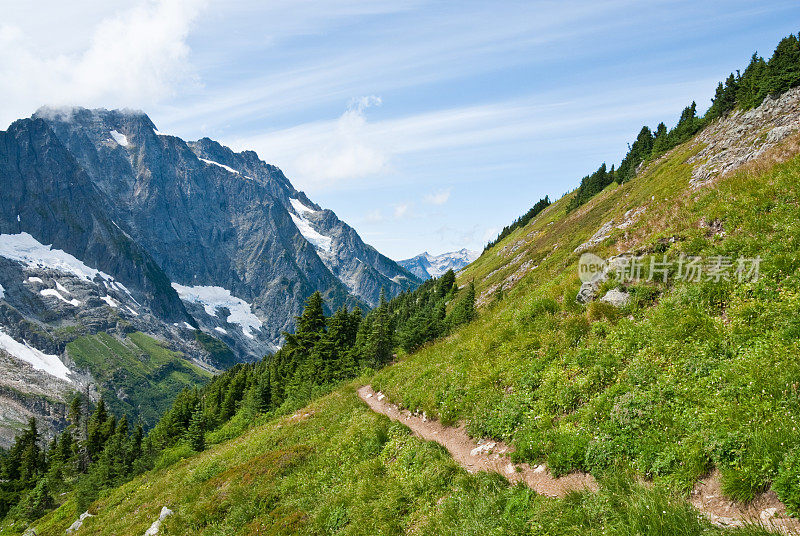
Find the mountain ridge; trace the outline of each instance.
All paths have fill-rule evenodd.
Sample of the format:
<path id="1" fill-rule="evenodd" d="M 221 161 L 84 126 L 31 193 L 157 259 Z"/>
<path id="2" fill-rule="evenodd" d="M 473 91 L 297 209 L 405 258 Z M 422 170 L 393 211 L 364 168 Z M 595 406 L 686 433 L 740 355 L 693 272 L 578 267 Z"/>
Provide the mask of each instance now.
<path id="1" fill-rule="evenodd" d="M 382 288 L 390 297 L 417 286 L 420 280 L 361 240 L 354 229 L 292 186 L 280 169 L 259 159 L 254 151 L 235 152 L 208 137 L 192 142 L 159 132 L 150 118 L 141 111 L 44 107 L 0 133 L 0 172 L 5 190 L 0 203 L 0 240 L 14 247 L 0 261 L 0 331 L 12 341 L 0 351 L 28 372 L 17 376 L 48 374 L 19 359 L 21 344 L 69 365 L 76 388 L 105 374 L 103 364 L 83 357 L 79 366 L 70 354 L 74 340 L 106 334 L 126 346 L 131 332 L 143 332 L 173 352 L 168 358 L 210 370 L 259 359 L 277 349 L 307 296 L 320 290 L 331 311 L 343 306 L 367 309 L 377 304 Z M 121 379 L 108 376 L 93 394 L 116 397 Z M 107 342 L 88 338 L 82 348 L 97 347 L 98 356 L 114 356 L 101 349 Z M 68 265 L 85 264 L 87 273 L 72 273 L 59 261 L 69 257 Z M 53 391 L 64 404 L 63 389 L 53 383 Z M 25 388 L 33 392 L 33 382 L 21 383 Z M 132 418 L 138 411 L 131 405 L 127 410 Z"/>
<path id="2" fill-rule="evenodd" d="M 456 272 L 464 268 L 480 256 L 479 252 L 470 250 L 466 248 L 437 255 L 431 255 L 426 251 L 420 254 L 410 258 L 398 261 L 397 263 L 418 277 L 425 279 L 441 276 L 446 272 L 451 269 Z"/>

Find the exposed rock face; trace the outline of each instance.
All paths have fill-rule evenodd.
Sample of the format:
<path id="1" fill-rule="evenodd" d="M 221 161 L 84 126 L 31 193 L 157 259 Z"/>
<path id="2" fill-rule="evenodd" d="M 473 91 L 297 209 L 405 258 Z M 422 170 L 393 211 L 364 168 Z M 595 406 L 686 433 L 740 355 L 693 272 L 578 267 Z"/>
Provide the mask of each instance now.
<path id="1" fill-rule="evenodd" d="M 68 113 L 38 112 L 85 170 L 95 185 L 110 201 L 110 216 L 157 261 L 171 282 L 187 286 L 216 286 L 253 305 L 254 312 L 263 322 L 264 337 L 271 343 L 278 343 L 282 331 L 290 328 L 304 301 L 313 291 L 322 291 L 330 307 L 376 304 L 382 287 L 392 296 L 419 283 L 412 275 L 362 241 L 355 231 L 337 218 L 332 211 L 322 209 L 293 187 L 279 169 L 262 161 L 251 151 L 236 153 L 208 138 L 188 143 L 176 137 L 158 134 L 148 116 L 139 113 L 77 109 Z M 244 352 L 254 357 L 264 354 L 265 347 Z M 125 139 L 122 145 L 110 134 L 112 130 Z M 204 318 L 191 314 L 205 327 Z M 241 346 L 250 346 L 247 340 L 240 340 Z"/>
<path id="2" fill-rule="evenodd" d="M 607 260 L 605 264 L 595 277 L 588 281 L 583 282 L 576 297 L 576 302 L 585 304 L 596 299 L 601 285 L 611 277 L 611 274 L 616 272 L 628 262 L 629 257 L 623 256 L 616 256 Z M 614 294 L 608 300 L 613 300 L 622 301 L 624 297 Z M 620 291 L 616 291 L 625 295 L 625 299 L 628 299 L 628 294 Z M 606 295 L 610 294 L 615 291 L 609 291 Z"/>
<path id="3" fill-rule="evenodd" d="M 696 155 L 689 159 L 689 163 L 693 165 L 691 182 L 694 187 L 699 187 L 714 179 L 732 171 L 763 153 L 788 136 L 800 130 L 800 87 L 786 92 L 777 98 L 767 97 L 761 105 L 745 112 L 737 110 L 725 118 L 710 125 L 697 136 L 694 143 L 706 145 Z"/>
<path id="4" fill-rule="evenodd" d="M 61 142 L 46 122 L 40 119 L 28 119 L 14 122 L 6 132 L 0 132 L 0 175 L 3 185 L 3 194 L 0 198 L 0 234 L 13 234 L 27 232 L 42 244 L 50 244 L 78 258 L 91 267 L 113 275 L 125 285 L 136 290 L 141 300 L 146 302 L 158 315 L 168 321 L 181 321 L 190 319 L 176 293 L 169 288 L 169 279 L 148 252 L 113 222 L 107 211 L 113 201 L 105 197 L 93 183 L 89 175 Z"/>
<path id="5" fill-rule="evenodd" d="M 398 264 L 408 270 L 419 278 L 424 279 L 441 276 L 449 270 L 458 271 L 462 269 L 475 260 L 480 256 L 479 252 L 466 249 L 452 252 L 444 253 L 440 255 L 432 255 L 426 252 L 409 259 L 398 261 Z"/>
<path id="6" fill-rule="evenodd" d="M 610 220 L 601 226 L 595 234 L 586 242 L 575 248 L 574 253 L 581 253 L 589 250 L 601 243 L 604 240 L 609 237 L 614 228 L 614 221 Z"/>
<path id="7" fill-rule="evenodd" d="M 4 373 L 0 381 L 0 444 L 5 444 L 30 415 L 43 419 L 45 428 L 57 427 L 68 392 L 94 382 L 91 376 L 73 366 L 65 350 L 67 343 L 82 335 L 105 332 L 119 338 L 140 330 L 203 367 L 229 367 L 195 338 L 197 329 L 224 342 L 233 352 L 233 361 L 253 361 L 274 350 L 309 295 L 320 290 L 331 310 L 343 305 L 367 307 L 376 304 L 382 287 L 390 297 L 419 284 L 419 279 L 363 242 L 353 229 L 294 188 L 279 169 L 262 161 L 251 151 L 236 153 L 207 138 L 191 143 L 157 132 L 149 117 L 138 112 L 76 109 L 41 110 L 29 119 L 16 120 L 0 137 L 0 368 Z M 31 397 L 50 402 L 50 406 L 29 403 Z"/>

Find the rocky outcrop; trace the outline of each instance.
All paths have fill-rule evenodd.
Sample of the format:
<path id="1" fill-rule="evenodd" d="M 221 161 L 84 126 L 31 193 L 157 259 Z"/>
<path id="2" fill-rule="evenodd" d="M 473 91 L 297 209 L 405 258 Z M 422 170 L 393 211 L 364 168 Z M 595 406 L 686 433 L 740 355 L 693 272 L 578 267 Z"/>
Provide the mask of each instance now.
<path id="1" fill-rule="evenodd" d="M 616 307 L 622 307 L 626 305 L 630 302 L 630 294 L 624 290 L 618 289 L 611 289 L 599 300 L 602 302 L 607 303 Z"/>
<path id="2" fill-rule="evenodd" d="M 728 116 L 709 125 L 694 139 L 693 144 L 702 145 L 702 149 L 687 162 L 693 164 L 691 184 L 695 187 L 700 187 L 736 169 L 767 151 L 790 135 L 800 130 L 800 87 L 788 91 L 777 97 L 766 97 L 762 104 L 756 108 L 746 111 L 736 110 Z"/>
<path id="3" fill-rule="evenodd" d="M 597 272 L 590 278 L 585 278 L 576 297 L 576 303 L 586 304 L 596 299 L 599 291 L 602 284 L 610 279 L 612 275 L 622 268 L 628 261 L 629 257 L 623 256 L 615 256 L 605 261 Z M 627 298 L 627 292 L 625 297 L 615 294 L 610 297 L 609 300 L 621 301 Z M 590 254 L 584 254 L 596 258 L 596 257 Z M 581 262 L 586 262 L 582 257 Z"/>

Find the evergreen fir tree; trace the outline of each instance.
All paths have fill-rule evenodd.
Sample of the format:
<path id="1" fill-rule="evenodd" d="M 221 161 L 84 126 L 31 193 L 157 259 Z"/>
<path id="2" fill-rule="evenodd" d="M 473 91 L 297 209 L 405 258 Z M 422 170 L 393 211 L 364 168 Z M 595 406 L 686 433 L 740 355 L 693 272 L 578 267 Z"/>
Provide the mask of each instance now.
<path id="1" fill-rule="evenodd" d="M 391 361 L 392 355 L 392 339 L 390 329 L 390 321 L 388 313 L 388 305 L 385 293 L 385 289 L 381 289 L 379 304 L 374 311 L 374 316 L 372 320 L 371 330 L 367 344 L 367 353 L 374 366 L 381 366 Z"/>
<path id="2" fill-rule="evenodd" d="M 762 84 L 763 91 L 770 95 L 777 95 L 799 85 L 800 85 L 800 42 L 797 36 L 791 35 L 780 41 L 767 65 Z"/>
<path id="3" fill-rule="evenodd" d="M 655 132 L 653 144 L 653 153 L 658 154 L 662 153 L 669 149 L 668 132 L 666 125 L 662 122 L 660 122 L 657 127 Z"/>
<path id="4" fill-rule="evenodd" d="M 202 452 L 205 448 L 205 430 L 202 405 L 198 403 L 192 415 L 186 435 L 189 444 L 192 449 L 197 452 Z"/>
<path id="5" fill-rule="evenodd" d="M 86 445 L 88 457 L 90 461 L 96 459 L 108 438 L 107 422 L 109 419 L 104 399 L 101 397 L 91 416 L 88 420 Z"/>

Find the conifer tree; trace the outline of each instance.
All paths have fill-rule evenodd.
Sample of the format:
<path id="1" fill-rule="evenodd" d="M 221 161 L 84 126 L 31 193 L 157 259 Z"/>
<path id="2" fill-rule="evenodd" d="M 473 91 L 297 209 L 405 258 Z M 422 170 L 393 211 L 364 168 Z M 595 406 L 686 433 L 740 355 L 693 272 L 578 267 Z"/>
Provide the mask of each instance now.
<path id="1" fill-rule="evenodd" d="M 22 435 L 17 441 L 15 447 L 18 451 L 19 474 L 18 479 L 24 483 L 29 484 L 33 482 L 43 469 L 43 456 L 40 448 L 38 444 L 39 438 L 37 427 L 36 419 L 31 416 L 28 427 Z"/>
<path id="2" fill-rule="evenodd" d="M 777 95 L 789 89 L 800 85 L 800 42 L 797 36 L 790 35 L 779 42 L 772 56 L 768 62 L 762 85 L 764 92 L 770 95 Z"/>
<path id="3" fill-rule="evenodd" d="M 390 321 L 388 313 L 388 305 L 385 293 L 385 289 L 381 289 L 379 304 L 374 311 L 370 333 L 366 346 L 366 351 L 373 366 L 381 366 L 391 361 L 392 355 L 392 339 L 390 329 Z"/>
<path id="4" fill-rule="evenodd" d="M 86 445 L 88 457 L 90 461 L 96 459 L 108 438 L 107 422 L 109 419 L 104 399 L 101 397 L 97 404 L 94 411 L 88 420 Z"/>
<path id="5" fill-rule="evenodd" d="M 668 132 L 666 125 L 662 122 L 660 122 L 657 127 L 655 132 L 653 144 L 653 153 L 658 154 L 664 152 L 669 149 Z"/>
<path id="6" fill-rule="evenodd" d="M 202 405 L 198 402 L 192 415 L 186 436 L 190 446 L 195 452 L 202 452 L 205 448 L 205 430 Z"/>
<path id="7" fill-rule="evenodd" d="M 739 81 L 736 97 L 737 104 L 744 110 L 750 109 L 757 106 L 762 102 L 766 92 L 764 85 L 764 80 L 767 67 L 765 60 L 754 53 L 751 58 L 750 62 L 742 74 Z"/>
<path id="8" fill-rule="evenodd" d="M 437 291 L 437 297 L 442 298 L 449 294 L 453 288 L 455 284 L 455 275 L 453 270 L 450 269 L 442 275 L 438 280 Z"/>

